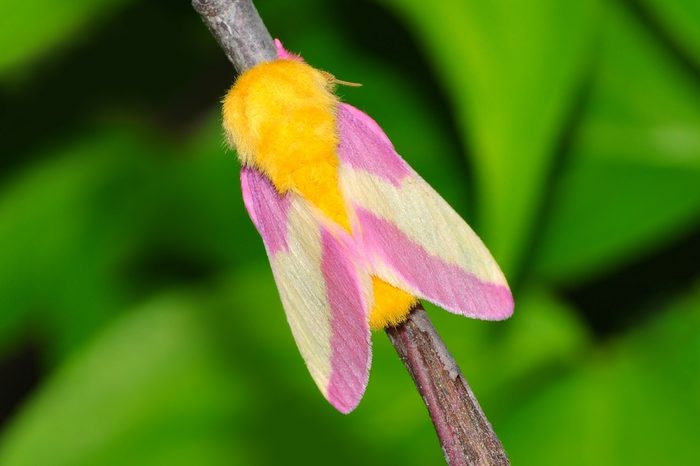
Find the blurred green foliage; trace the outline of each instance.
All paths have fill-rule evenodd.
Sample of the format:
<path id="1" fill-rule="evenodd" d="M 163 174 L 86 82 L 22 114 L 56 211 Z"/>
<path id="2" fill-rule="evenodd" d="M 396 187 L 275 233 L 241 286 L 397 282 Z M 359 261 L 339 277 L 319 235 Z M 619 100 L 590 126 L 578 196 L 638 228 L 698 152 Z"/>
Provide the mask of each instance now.
<path id="1" fill-rule="evenodd" d="M 23 66 L 30 65 L 32 60 L 40 59 L 57 47 L 77 36 L 85 29 L 99 21 L 121 4 L 127 3 L 127 0 L 75 0 L 71 2 L 62 2 L 54 0 L 27 0 L 15 3 L 6 1 L 0 4 L 0 42 L 3 46 L 3 52 L 0 56 L 0 75 L 5 75 Z"/>
<path id="2" fill-rule="evenodd" d="M 373 371 L 365 399 L 353 414 L 341 417 L 319 396 L 293 344 L 260 241 L 242 206 L 235 157 L 223 146 L 217 103 L 235 76 L 188 2 L 74 1 L 31 0 L 0 5 L 0 98 L 3 156 L 0 160 L 0 466 L 97 465 L 441 464 L 441 451 L 419 396 L 386 338 L 375 334 Z M 450 346 L 515 464 L 692 464 L 700 462 L 700 291 L 697 266 L 700 253 L 700 7 L 690 0 L 539 0 L 524 2 L 472 0 L 296 1 L 268 0 L 257 4 L 271 32 L 314 65 L 365 87 L 343 90 L 344 98 L 378 119 L 405 158 L 474 226 L 505 268 L 516 294 L 516 315 L 502 324 L 470 321 L 427 306 L 436 326 Z"/>

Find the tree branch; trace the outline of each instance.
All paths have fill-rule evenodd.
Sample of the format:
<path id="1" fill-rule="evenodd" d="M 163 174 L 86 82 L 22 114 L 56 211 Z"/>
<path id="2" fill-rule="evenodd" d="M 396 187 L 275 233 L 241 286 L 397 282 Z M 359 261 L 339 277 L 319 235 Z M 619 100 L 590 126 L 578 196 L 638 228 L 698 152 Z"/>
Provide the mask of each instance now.
<path id="1" fill-rule="evenodd" d="M 193 7 L 200 15 L 212 34 L 236 69 L 240 73 L 260 62 L 276 59 L 276 52 L 272 38 L 264 24 L 251 0 L 192 0 Z"/>
<path id="2" fill-rule="evenodd" d="M 508 465 L 509 461 L 503 448 L 456 363 L 438 334 L 421 305 L 419 303 L 406 321 L 395 327 L 388 327 L 386 332 L 412 377 L 427 407 L 436 430 L 447 461 L 450 466 L 474 465 Z"/>
<path id="3" fill-rule="evenodd" d="M 403 324 L 385 330 L 414 380 L 417 388 L 423 398 L 435 427 L 446 458 L 450 466 L 475 465 L 509 465 L 506 454 L 454 360 L 433 327 L 421 305 L 419 303 Z M 192 0 L 192 4 L 239 73 L 261 62 L 272 60 L 277 56 L 272 39 L 251 0 Z"/>

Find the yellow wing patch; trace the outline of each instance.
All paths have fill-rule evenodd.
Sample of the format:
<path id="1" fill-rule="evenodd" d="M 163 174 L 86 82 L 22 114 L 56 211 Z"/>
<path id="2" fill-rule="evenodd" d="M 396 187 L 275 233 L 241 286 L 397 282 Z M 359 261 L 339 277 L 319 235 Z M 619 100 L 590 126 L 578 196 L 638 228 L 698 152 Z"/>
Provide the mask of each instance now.
<path id="1" fill-rule="evenodd" d="M 294 60 L 277 60 L 257 65 L 240 76 L 225 98 L 223 104 L 223 124 L 230 143 L 236 148 L 241 162 L 246 165 L 253 165 L 267 175 L 279 192 L 294 191 L 312 203 L 331 219 L 350 232 L 350 226 L 344 200 L 340 191 L 338 176 L 338 158 L 336 152 L 338 141 L 335 116 L 338 99 L 333 93 L 333 82 L 322 72 L 304 63 Z"/>

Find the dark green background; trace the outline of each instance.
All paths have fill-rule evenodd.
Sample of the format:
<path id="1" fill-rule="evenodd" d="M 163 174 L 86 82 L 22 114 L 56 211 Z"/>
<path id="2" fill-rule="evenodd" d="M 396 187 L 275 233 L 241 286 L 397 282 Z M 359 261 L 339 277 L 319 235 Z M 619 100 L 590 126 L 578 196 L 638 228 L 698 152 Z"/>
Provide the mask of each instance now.
<path id="1" fill-rule="evenodd" d="M 241 205 L 236 156 L 224 146 L 217 104 L 234 78 L 234 72 L 188 2 L 120 0 L 1 0 L 0 19 L 0 466 L 126 465 L 440 464 L 443 456 L 420 398 L 384 334 L 374 334 L 374 365 L 366 396 L 357 410 L 347 417 L 336 413 L 317 392 L 293 344 L 260 241 Z M 260 0 L 258 6 L 272 33 L 316 66 L 364 87 L 339 89 L 344 99 L 374 115 L 407 160 L 475 227 L 504 268 L 517 298 L 514 318 L 502 323 L 471 321 L 429 307 L 430 316 L 457 358 L 516 465 L 689 464 L 700 462 L 700 285 L 700 4 L 695 0 L 456 0 L 300 1 Z"/>

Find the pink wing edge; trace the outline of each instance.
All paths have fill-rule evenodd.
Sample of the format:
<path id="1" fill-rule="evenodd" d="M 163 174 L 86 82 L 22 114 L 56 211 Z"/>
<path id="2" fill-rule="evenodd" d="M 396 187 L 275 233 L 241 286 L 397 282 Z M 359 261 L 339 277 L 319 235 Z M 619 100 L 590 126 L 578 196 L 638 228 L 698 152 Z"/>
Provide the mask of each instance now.
<path id="1" fill-rule="evenodd" d="M 502 320 L 512 316 L 514 305 L 513 298 L 507 284 L 487 282 L 457 265 L 448 263 L 430 253 L 421 245 L 411 239 L 394 224 L 357 205 L 353 205 L 357 224 L 354 229 L 357 233 L 359 246 L 368 257 L 373 257 L 394 272 L 414 289 L 406 291 L 412 292 L 422 299 L 430 301 L 453 313 L 484 320 Z M 348 104 L 340 103 L 337 116 L 340 139 L 338 151 L 341 164 L 355 170 L 363 170 L 390 183 L 398 188 L 406 178 L 413 178 L 422 183 L 426 183 L 400 156 L 379 126 L 370 116 Z"/>
<path id="2" fill-rule="evenodd" d="M 346 233 L 333 231 L 319 223 L 322 257 L 319 266 L 325 281 L 326 297 L 330 307 L 331 347 L 330 365 L 331 369 L 328 385 L 320 388 L 327 400 L 340 412 L 346 414 L 355 409 L 364 394 L 368 381 L 371 362 L 371 334 L 368 322 L 367 300 L 362 290 L 361 267 L 356 266 L 356 258 Z M 288 215 L 294 193 L 279 194 L 266 176 L 253 168 L 243 167 L 241 171 L 241 181 L 244 203 L 251 218 L 262 238 L 269 258 L 288 252 Z"/>

